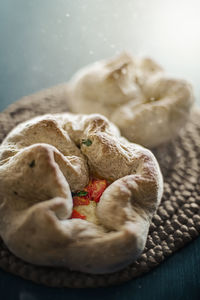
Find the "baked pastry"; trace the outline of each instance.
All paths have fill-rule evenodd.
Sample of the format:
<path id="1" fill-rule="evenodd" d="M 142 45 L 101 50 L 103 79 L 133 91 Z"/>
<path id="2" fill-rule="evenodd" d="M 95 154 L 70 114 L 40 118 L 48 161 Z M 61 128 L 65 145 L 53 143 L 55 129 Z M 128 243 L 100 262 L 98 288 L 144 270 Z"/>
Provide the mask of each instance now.
<path id="1" fill-rule="evenodd" d="M 38 265 L 67 267 L 72 270 L 76 270 L 96 274 L 113 272 L 122 268 L 133 261 L 140 255 L 144 248 L 151 219 L 161 199 L 163 188 L 162 176 L 157 161 L 150 151 L 138 145 L 128 142 L 125 138 L 121 137 L 118 129 L 104 117 L 98 114 L 88 115 L 75 115 L 68 113 L 40 116 L 20 124 L 11 131 L 0 146 L 0 235 L 11 252 L 25 261 Z"/>
<path id="2" fill-rule="evenodd" d="M 130 55 L 126 53 L 122 54 L 111 59 L 103 60 L 86 67 L 78 72 L 71 80 L 69 84 L 69 90 L 68 103 L 72 112 L 79 113 L 100 113 L 106 116 L 119 127 L 121 134 L 131 141 L 150 148 L 155 147 L 173 138 L 185 124 L 188 118 L 191 107 L 193 103 L 193 93 L 190 84 L 183 80 L 168 77 L 160 66 L 150 58 L 134 58 Z"/>

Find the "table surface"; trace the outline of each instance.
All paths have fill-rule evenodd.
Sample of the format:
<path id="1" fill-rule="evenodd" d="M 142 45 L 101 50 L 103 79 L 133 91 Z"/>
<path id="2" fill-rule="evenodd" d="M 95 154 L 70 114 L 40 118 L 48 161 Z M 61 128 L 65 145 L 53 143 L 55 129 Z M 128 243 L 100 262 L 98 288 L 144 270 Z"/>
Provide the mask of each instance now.
<path id="1" fill-rule="evenodd" d="M 184 78 L 193 83 L 196 100 L 200 105 L 200 88 L 198 76 L 200 72 L 200 20 L 199 16 L 200 4 L 198 0 L 167 1 L 157 0 L 148 1 L 130 0 L 95 0 L 78 0 L 74 1 L 66 0 L 33 0 L 1 0 L 0 5 L 0 111 L 23 96 L 68 80 L 79 68 L 96 60 L 111 56 L 125 49 L 136 55 L 153 57 L 173 76 Z M 49 288 L 29 282 L 0 270 L 0 289 L 2 299 L 18 299 L 22 300 L 49 299 L 87 299 L 153 299 L 200 299 L 200 237 L 169 258 L 154 270 L 143 276 L 118 286 L 98 289 L 61 289 Z"/>

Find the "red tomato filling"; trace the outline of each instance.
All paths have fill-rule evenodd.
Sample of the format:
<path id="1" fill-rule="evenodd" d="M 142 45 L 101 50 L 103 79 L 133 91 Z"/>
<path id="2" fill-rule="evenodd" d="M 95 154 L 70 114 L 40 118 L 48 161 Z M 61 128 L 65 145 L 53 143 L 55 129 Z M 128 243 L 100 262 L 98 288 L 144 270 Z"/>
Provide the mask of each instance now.
<path id="1" fill-rule="evenodd" d="M 96 203 L 99 202 L 101 196 L 104 191 L 108 185 L 106 180 L 93 179 L 89 182 L 88 186 L 84 190 L 88 192 L 88 195 L 89 199 L 96 202 Z"/>
<path id="2" fill-rule="evenodd" d="M 107 187 L 108 186 L 108 182 L 106 180 L 102 179 L 92 179 L 88 182 L 90 183 L 85 187 L 83 191 L 80 191 L 74 194 L 73 199 L 73 206 L 85 205 L 89 205 L 90 203 L 90 201 L 94 201 L 97 203 L 98 203 L 102 194 Z M 86 219 L 86 216 L 80 214 L 77 210 L 73 209 L 72 213 L 71 218 L 77 218 Z"/>
<path id="3" fill-rule="evenodd" d="M 89 205 L 90 201 L 89 198 L 84 197 L 82 196 L 83 197 L 78 196 L 74 196 L 73 199 L 73 206 L 84 205 Z"/>
<path id="4" fill-rule="evenodd" d="M 73 209 L 72 213 L 71 218 L 75 218 L 86 219 L 86 216 L 80 214 L 77 210 Z"/>

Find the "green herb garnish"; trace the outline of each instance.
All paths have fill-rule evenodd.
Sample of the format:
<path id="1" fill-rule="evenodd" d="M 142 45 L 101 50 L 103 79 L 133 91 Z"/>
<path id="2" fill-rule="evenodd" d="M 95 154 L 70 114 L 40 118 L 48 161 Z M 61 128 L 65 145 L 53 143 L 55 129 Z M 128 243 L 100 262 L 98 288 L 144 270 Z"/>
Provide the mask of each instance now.
<path id="1" fill-rule="evenodd" d="M 82 145 L 83 144 L 87 146 L 91 146 L 92 142 L 90 139 L 85 140 L 84 138 L 82 141 Z"/>
<path id="2" fill-rule="evenodd" d="M 79 197 L 85 196 L 89 193 L 86 191 L 80 191 L 78 192 L 72 192 L 72 197 L 80 196 Z"/>
<path id="3" fill-rule="evenodd" d="M 80 197 L 85 196 L 89 193 L 86 191 L 80 191 L 79 193 L 78 191 L 76 195 Z"/>

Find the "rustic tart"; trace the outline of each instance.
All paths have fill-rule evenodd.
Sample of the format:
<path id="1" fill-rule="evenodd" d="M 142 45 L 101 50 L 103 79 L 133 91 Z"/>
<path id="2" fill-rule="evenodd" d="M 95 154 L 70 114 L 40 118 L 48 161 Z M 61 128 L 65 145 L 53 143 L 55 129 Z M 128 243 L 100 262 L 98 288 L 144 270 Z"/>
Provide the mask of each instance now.
<path id="1" fill-rule="evenodd" d="M 68 85 L 66 97 L 71 111 L 77 113 L 100 113 L 106 116 L 119 127 L 122 135 L 132 142 L 137 143 L 149 148 L 156 147 L 174 138 L 185 125 L 189 117 L 191 108 L 193 104 L 194 99 L 192 87 L 187 81 L 171 77 L 165 73 L 161 66 L 150 58 L 144 58 L 134 57 L 128 53 L 124 52 L 110 59 L 98 61 L 78 71 L 73 77 Z"/>
<path id="2" fill-rule="evenodd" d="M 11 252 L 25 261 L 38 265 L 66 267 L 70 269 L 94 274 L 109 273 L 119 270 L 136 259 L 143 251 L 152 217 L 161 199 L 163 190 L 163 181 L 159 166 L 153 154 L 143 147 L 129 142 L 121 136 L 116 126 L 99 114 L 83 115 L 76 115 L 69 113 L 40 116 L 20 124 L 11 131 L 0 146 L 0 235 Z"/>

